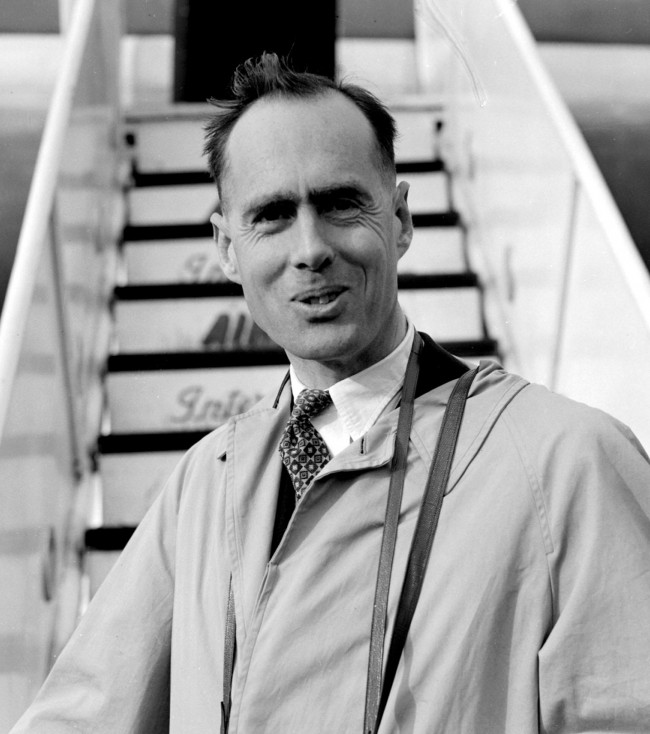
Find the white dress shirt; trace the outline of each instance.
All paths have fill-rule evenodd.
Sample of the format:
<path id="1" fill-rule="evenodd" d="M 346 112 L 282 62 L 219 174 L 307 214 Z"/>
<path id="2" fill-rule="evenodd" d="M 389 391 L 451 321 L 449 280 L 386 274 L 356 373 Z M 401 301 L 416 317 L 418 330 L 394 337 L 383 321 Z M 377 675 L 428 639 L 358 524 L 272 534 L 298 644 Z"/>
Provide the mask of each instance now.
<path id="1" fill-rule="evenodd" d="M 415 332 L 414 326 L 409 322 L 405 337 L 393 351 L 380 361 L 360 372 L 336 383 L 328 389 L 332 399 L 332 405 L 312 419 L 312 423 L 320 433 L 332 456 L 336 455 L 350 443 L 364 436 L 382 414 L 395 408 L 398 403 Z M 292 365 L 290 371 L 291 384 L 294 400 L 306 386 L 299 380 Z"/>

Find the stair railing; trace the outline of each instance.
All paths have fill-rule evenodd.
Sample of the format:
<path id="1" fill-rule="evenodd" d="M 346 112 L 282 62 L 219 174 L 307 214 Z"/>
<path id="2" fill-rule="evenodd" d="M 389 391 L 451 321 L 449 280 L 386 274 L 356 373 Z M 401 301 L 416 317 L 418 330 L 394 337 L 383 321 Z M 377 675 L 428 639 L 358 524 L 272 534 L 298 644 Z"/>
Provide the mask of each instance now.
<path id="1" fill-rule="evenodd" d="M 89 447 L 97 435 L 101 410 L 100 366 L 108 343 L 108 309 L 121 197 L 117 173 L 119 158 L 118 60 L 120 29 L 120 2 L 77 0 L 66 34 L 64 52 L 42 138 L 0 323 L 0 544 L 0 580 L 4 591 L 0 600 L 0 645 L 5 675 L 0 678 L 0 730 L 8 730 L 38 688 L 62 640 L 71 632 L 75 619 L 78 584 L 67 571 L 75 563 L 77 536 L 75 522 L 82 479 L 90 473 Z"/>
<path id="2" fill-rule="evenodd" d="M 646 377 L 650 356 L 650 277 L 584 139 L 541 62 L 534 39 L 513 0 L 416 0 L 417 36 L 421 59 L 450 58 L 444 95 L 447 103 L 446 158 L 452 162 L 457 197 L 469 223 L 470 252 L 484 278 L 489 329 L 499 338 L 507 366 L 555 390 L 609 411 L 632 427 L 645 445 L 650 447 L 650 385 Z"/>

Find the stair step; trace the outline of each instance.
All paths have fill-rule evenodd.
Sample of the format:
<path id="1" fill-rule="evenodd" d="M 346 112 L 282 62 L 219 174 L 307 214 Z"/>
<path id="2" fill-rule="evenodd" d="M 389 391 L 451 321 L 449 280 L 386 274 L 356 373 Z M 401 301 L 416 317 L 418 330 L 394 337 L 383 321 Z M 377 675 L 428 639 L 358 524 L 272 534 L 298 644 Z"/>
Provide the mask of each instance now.
<path id="1" fill-rule="evenodd" d="M 137 170 L 133 171 L 132 176 L 132 183 L 135 188 L 160 187 L 169 186 L 182 186 L 202 184 L 215 186 L 213 180 L 208 170 L 205 167 L 199 170 L 175 170 L 144 173 Z"/>
<path id="2" fill-rule="evenodd" d="M 114 354 L 109 356 L 107 363 L 107 371 L 111 373 L 170 370 L 203 369 L 217 369 L 228 366 L 247 366 L 288 364 L 284 351 L 279 348 L 275 350 L 261 351 L 236 351 L 228 352 L 206 351 Z M 442 347 L 458 357 L 475 359 L 486 358 L 493 358 L 497 356 L 497 344 L 494 339 L 483 337 L 479 339 L 460 340 L 439 342 Z"/>
<path id="3" fill-rule="evenodd" d="M 112 527 L 106 526 L 85 530 L 85 568 L 89 581 L 89 596 L 93 597 L 119 557 L 120 554 L 135 530 L 135 525 L 123 527 Z"/>
<path id="4" fill-rule="evenodd" d="M 131 123 L 130 127 L 134 142 L 134 152 L 136 169 L 142 172 L 167 172 L 203 170 L 207 164 L 203 156 L 204 134 L 202 120 L 206 120 L 210 112 L 209 106 L 205 105 L 195 116 L 188 119 L 150 119 Z"/>
<path id="5" fill-rule="evenodd" d="M 111 373 L 120 372 L 201 369 L 219 369 L 225 367 L 252 367 L 266 365 L 289 365 L 285 352 L 278 347 L 273 349 L 259 350 L 243 349 L 239 347 L 230 351 L 225 350 L 221 351 L 214 350 L 198 351 L 124 353 L 109 355 L 107 362 L 107 371 Z"/>
<path id="6" fill-rule="evenodd" d="M 127 193 L 127 201 L 129 216 L 129 223 L 133 225 L 160 225 L 201 223 L 208 222 L 210 216 L 215 210 L 217 202 L 217 193 L 215 185 L 211 183 L 206 184 L 153 186 L 142 188 L 132 188 Z"/>
<path id="7" fill-rule="evenodd" d="M 202 105 L 183 119 L 176 114 L 171 118 L 161 115 L 156 119 L 130 120 L 130 134 L 134 140 L 134 152 L 136 169 L 142 173 L 179 172 L 203 170 L 206 164 L 202 153 L 204 144 L 203 121 L 209 117 L 211 109 L 208 105 Z M 401 110 L 393 112 L 399 133 L 396 143 L 396 157 L 398 161 L 425 160 L 436 157 L 436 124 L 441 118 L 439 111 L 423 110 Z"/>
<path id="8" fill-rule="evenodd" d="M 286 364 L 187 369 L 149 370 L 110 372 L 107 376 L 106 383 L 111 430 L 118 433 L 131 432 L 198 431 L 216 428 L 233 415 L 245 411 L 282 380 L 287 370 Z"/>
<path id="9" fill-rule="evenodd" d="M 136 226 L 151 225 L 187 224 L 207 222 L 216 208 L 217 198 L 216 186 L 212 183 L 205 183 L 162 185 L 155 185 L 129 189 L 127 193 L 129 223 Z M 447 173 L 441 170 L 431 171 L 416 170 L 404 175 L 411 185 L 409 193 L 409 206 L 413 214 L 447 212 L 450 207 L 450 194 Z"/>
<path id="10" fill-rule="evenodd" d="M 95 528 L 90 528 L 85 531 L 84 541 L 86 549 L 91 550 L 107 551 L 122 550 L 130 539 L 135 530 L 135 526 L 102 526 Z"/>
<path id="11" fill-rule="evenodd" d="M 411 245 L 406 253 L 398 263 L 398 274 L 437 274 L 466 272 L 468 268 L 466 257 L 464 230 L 459 225 L 446 227 L 432 226 L 423 226 L 415 227 Z"/>
<path id="12" fill-rule="evenodd" d="M 116 303 L 114 308 L 118 348 L 120 352 L 164 352 L 207 350 L 236 350 L 240 349 L 261 350 L 272 348 L 273 344 L 268 337 L 251 319 L 248 308 L 242 296 L 234 297 L 204 296 L 200 293 L 187 293 L 183 296 L 181 291 L 177 297 L 161 295 L 141 300 L 123 300 Z M 185 287 L 186 291 L 199 290 L 210 284 L 198 284 Z M 172 288 L 183 286 L 168 286 Z"/>
<path id="13" fill-rule="evenodd" d="M 433 213 L 441 213 L 448 212 L 451 208 L 451 194 L 448 175 L 445 171 L 429 172 L 421 172 L 416 170 L 402 175 L 398 178 L 408 181 L 410 185 L 408 200 L 409 209 L 413 215 Z"/>
<path id="14" fill-rule="evenodd" d="M 85 553 L 85 569 L 88 579 L 88 591 L 90 599 L 94 596 L 120 556 L 121 550 L 113 550 L 87 549 Z"/>
<path id="15" fill-rule="evenodd" d="M 137 188 L 207 184 L 214 185 L 211 173 L 204 167 L 198 170 L 174 170 L 150 172 L 146 173 L 135 169 L 132 174 L 132 185 Z M 432 158 L 424 160 L 405 160 L 396 164 L 397 174 L 436 172 L 445 171 L 444 161 Z"/>
<path id="16" fill-rule="evenodd" d="M 440 111 L 422 110 L 391 110 L 397 124 L 398 134 L 395 145 L 396 160 L 400 162 L 404 161 L 425 160 L 438 157 L 439 134 L 437 130 L 440 122 L 443 118 Z"/>
<path id="17" fill-rule="evenodd" d="M 123 242 L 123 254 L 128 284 L 192 283 L 211 282 L 223 282 L 227 280 L 219 264 L 215 242 L 210 236 L 205 238 L 170 239 L 128 242 Z M 461 227 L 416 227 L 411 247 L 398 263 L 398 272 L 423 274 L 463 272 L 467 268 L 464 252 L 464 233 Z"/>
<path id="18" fill-rule="evenodd" d="M 103 434 L 98 437 L 97 450 L 100 455 L 159 452 L 185 452 L 208 433 L 212 429 L 205 429 L 197 431 L 183 431 L 120 433 Z"/>
<path id="19" fill-rule="evenodd" d="M 164 352 L 271 348 L 273 344 L 252 320 L 243 296 L 229 295 L 237 292 L 234 284 L 200 283 L 184 285 L 125 286 L 117 289 L 114 310 L 118 348 L 121 353 L 138 352 Z M 476 277 L 472 272 L 445 275 L 401 276 L 399 299 L 407 315 L 416 325 L 442 341 L 476 339 L 483 337 L 480 295 Z"/>
<path id="20" fill-rule="evenodd" d="M 149 241 L 124 242 L 122 248 L 128 284 L 186 283 L 221 282 L 228 281 L 219 264 L 215 241 L 211 238 L 157 240 Z"/>
<path id="21" fill-rule="evenodd" d="M 103 523 L 107 525 L 136 525 L 142 518 L 162 488 L 183 455 L 183 450 L 169 451 L 157 451 L 120 453 L 106 453 L 101 456 L 99 465 L 102 493 L 102 513 Z"/>

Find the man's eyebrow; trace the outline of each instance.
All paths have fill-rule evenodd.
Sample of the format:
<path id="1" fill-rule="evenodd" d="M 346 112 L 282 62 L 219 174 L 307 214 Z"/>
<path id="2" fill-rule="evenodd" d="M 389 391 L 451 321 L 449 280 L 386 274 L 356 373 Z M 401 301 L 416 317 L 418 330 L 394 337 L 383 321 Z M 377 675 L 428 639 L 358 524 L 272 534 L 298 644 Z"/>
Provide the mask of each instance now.
<path id="1" fill-rule="evenodd" d="M 341 185 L 335 185 L 321 188 L 311 191 L 309 197 L 311 201 L 317 202 L 338 197 L 362 199 L 368 198 L 367 192 L 360 186 L 353 184 L 343 184 Z"/>
<path id="2" fill-rule="evenodd" d="M 262 211 L 267 207 L 276 205 L 289 203 L 296 204 L 298 199 L 293 191 L 276 191 L 272 193 L 263 195 L 253 199 L 245 206 L 244 213 L 245 218 L 253 217 Z"/>
<path id="3" fill-rule="evenodd" d="M 358 200 L 366 200 L 370 197 L 363 187 L 359 185 L 346 183 L 322 187 L 309 192 L 308 197 L 310 201 L 317 204 L 329 201 L 336 197 L 350 198 Z M 247 203 L 244 209 L 244 217 L 248 219 L 253 218 L 263 211 L 266 207 L 287 204 L 297 205 L 300 199 L 293 190 L 275 191 L 271 193 L 261 195 Z"/>

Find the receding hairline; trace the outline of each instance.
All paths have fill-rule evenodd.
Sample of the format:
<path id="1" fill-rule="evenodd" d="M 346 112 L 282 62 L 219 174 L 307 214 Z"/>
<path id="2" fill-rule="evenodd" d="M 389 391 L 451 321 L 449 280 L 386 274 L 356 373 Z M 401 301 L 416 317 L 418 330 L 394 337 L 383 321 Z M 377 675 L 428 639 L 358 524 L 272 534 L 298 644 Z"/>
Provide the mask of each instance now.
<path id="1" fill-rule="evenodd" d="M 394 186 L 396 179 L 396 171 L 394 162 L 388 160 L 377 136 L 375 129 L 362 108 L 357 104 L 355 100 L 339 88 L 323 88 L 308 94 L 298 95 L 289 93 L 279 90 L 271 92 L 252 102 L 235 122 L 225 137 L 223 162 L 220 174 L 220 179 L 216 182 L 220 199 L 223 207 L 225 188 L 223 184 L 229 174 L 230 166 L 229 145 L 233 133 L 241 121 L 247 117 L 251 111 L 262 106 L 280 102 L 295 106 L 306 105 L 330 97 L 334 98 L 338 97 L 349 103 L 351 107 L 355 109 L 364 121 L 373 144 L 374 153 L 376 158 L 375 164 L 382 178 L 388 186 Z"/>

